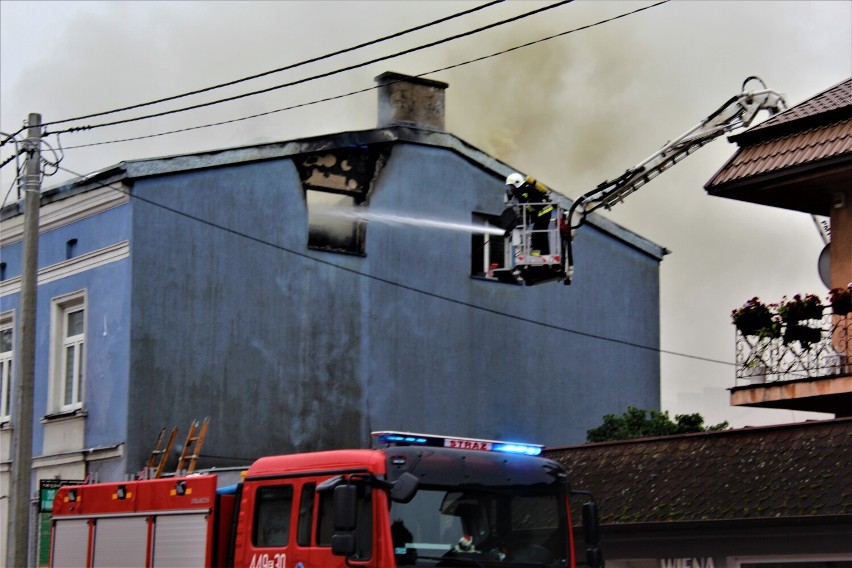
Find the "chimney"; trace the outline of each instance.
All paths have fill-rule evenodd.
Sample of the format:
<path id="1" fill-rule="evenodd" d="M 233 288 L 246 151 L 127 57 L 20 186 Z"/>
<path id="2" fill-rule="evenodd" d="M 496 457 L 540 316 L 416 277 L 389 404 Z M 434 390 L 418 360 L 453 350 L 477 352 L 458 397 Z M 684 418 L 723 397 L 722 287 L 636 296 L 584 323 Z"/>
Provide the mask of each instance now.
<path id="1" fill-rule="evenodd" d="M 381 128 L 392 125 L 414 126 L 444 130 L 445 89 L 450 85 L 443 82 L 409 76 L 393 72 L 386 72 L 374 78 L 379 85 L 378 106 L 378 127 Z"/>

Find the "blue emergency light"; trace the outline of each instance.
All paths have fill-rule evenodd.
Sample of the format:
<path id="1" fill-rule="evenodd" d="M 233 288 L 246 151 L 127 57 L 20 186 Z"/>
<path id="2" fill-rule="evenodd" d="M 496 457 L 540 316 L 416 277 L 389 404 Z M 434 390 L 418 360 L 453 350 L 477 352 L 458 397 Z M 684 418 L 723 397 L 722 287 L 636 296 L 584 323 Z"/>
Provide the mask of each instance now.
<path id="1" fill-rule="evenodd" d="M 489 451 L 518 454 L 532 456 L 537 456 L 541 454 L 544 446 L 538 445 L 479 439 L 399 432 L 382 431 L 371 434 L 377 443 L 389 446 L 409 446 L 414 445 L 434 447 L 443 447 L 455 449 Z"/>

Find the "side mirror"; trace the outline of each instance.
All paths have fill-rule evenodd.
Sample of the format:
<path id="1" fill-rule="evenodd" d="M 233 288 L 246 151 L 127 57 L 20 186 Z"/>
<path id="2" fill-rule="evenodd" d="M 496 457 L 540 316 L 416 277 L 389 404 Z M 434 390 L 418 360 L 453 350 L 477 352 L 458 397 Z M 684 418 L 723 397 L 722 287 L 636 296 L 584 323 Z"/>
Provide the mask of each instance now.
<path id="1" fill-rule="evenodd" d="M 339 475 L 327 479 L 321 482 L 317 485 L 316 490 L 319 493 L 332 490 L 344 482 L 344 477 Z"/>
<path id="2" fill-rule="evenodd" d="M 584 502 L 582 509 L 583 525 L 585 536 L 585 540 L 588 546 L 597 546 L 599 543 L 599 517 L 596 504 L 593 501 Z"/>
<path id="3" fill-rule="evenodd" d="M 599 515 L 595 501 L 589 501 L 583 504 L 582 510 L 583 524 L 586 544 L 587 548 L 586 552 L 588 565 L 592 568 L 604 567 L 603 555 L 599 548 Z"/>
<path id="4" fill-rule="evenodd" d="M 334 527 L 335 531 L 353 531 L 355 528 L 357 516 L 356 510 L 357 506 L 357 486 L 348 484 L 346 485 L 340 485 L 334 488 L 333 499 L 333 505 Z"/>
<path id="5" fill-rule="evenodd" d="M 415 475 L 405 471 L 393 484 L 390 490 L 390 497 L 392 501 L 402 503 L 409 503 L 413 498 L 417 491 L 419 483 L 419 478 Z"/>
<path id="6" fill-rule="evenodd" d="M 351 532 L 346 532 L 342 533 L 336 533 L 332 535 L 331 544 L 332 555 L 348 557 L 352 555 L 356 552 L 356 545 L 355 534 Z"/>
<path id="7" fill-rule="evenodd" d="M 333 520 L 334 532 L 331 539 L 332 554 L 347 557 L 353 555 L 356 551 L 356 538 L 355 531 L 357 519 L 357 486 L 350 484 L 343 484 L 335 483 L 329 480 L 328 486 L 322 489 L 327 490 L 333 488 Z"/>

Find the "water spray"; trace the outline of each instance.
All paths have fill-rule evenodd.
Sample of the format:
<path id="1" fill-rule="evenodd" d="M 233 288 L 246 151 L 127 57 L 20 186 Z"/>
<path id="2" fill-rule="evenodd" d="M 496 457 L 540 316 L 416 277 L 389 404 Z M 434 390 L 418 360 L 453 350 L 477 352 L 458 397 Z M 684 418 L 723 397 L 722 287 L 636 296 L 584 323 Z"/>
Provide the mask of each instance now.
<path id="1" fill-rule="evenodd" d="M 493 235 L 503 235 L 505 231 L 497 227 L 467 223 L 461 223 L 411 217 L 394 214 L 355 208 L 344 208 L 334 207 L 311 212 L 312 216 L 354 220 L 359 221 L 370 221 L 383 223 L 391 225 L 410 225 L 436 229 L 460 231 L 470 233 Z"/>

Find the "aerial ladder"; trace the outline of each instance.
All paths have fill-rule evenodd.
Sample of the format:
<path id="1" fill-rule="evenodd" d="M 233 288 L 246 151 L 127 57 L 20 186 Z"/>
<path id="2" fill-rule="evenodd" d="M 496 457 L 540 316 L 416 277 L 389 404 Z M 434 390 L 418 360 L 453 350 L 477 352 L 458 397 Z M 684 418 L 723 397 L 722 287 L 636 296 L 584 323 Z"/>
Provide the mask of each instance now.
<path id="1" fill-rule="evenodd" d="M 601 208 L 609 209 L 662 173 L 713 140 L 732 131 L 749 127 L 759 111 L 766 110 L 772 115 L 785 110 L 786 106 L 783 96 L 765 86 L 764 82 L 757 77 L 749 77 L 744 82 L 740 93 L 734 96 L 709 116 L 644 160 L 626 171 L 616 179 L 604 182 L 576 199 L 567 208 L 557 201 L 551 202 L 555 210 L 547 232 L 550 245 L 549 254 L 535 254 L 531 247 L 533 233 L 532 220 L 523 207 L 507 198 L 507 207 L 500 219 L 512 219 L 512 227 L 505 227 L 509 240 L 505 268 L 494 270 L 494 276 L 501 280 L 529 285 L 556 280 L 570 285 L 574 270 L 572 243 L 577 231 L 585 222 L 588 215 Z M 749 83 L 758 83 L 760 88 L 748 91 Z"/>

